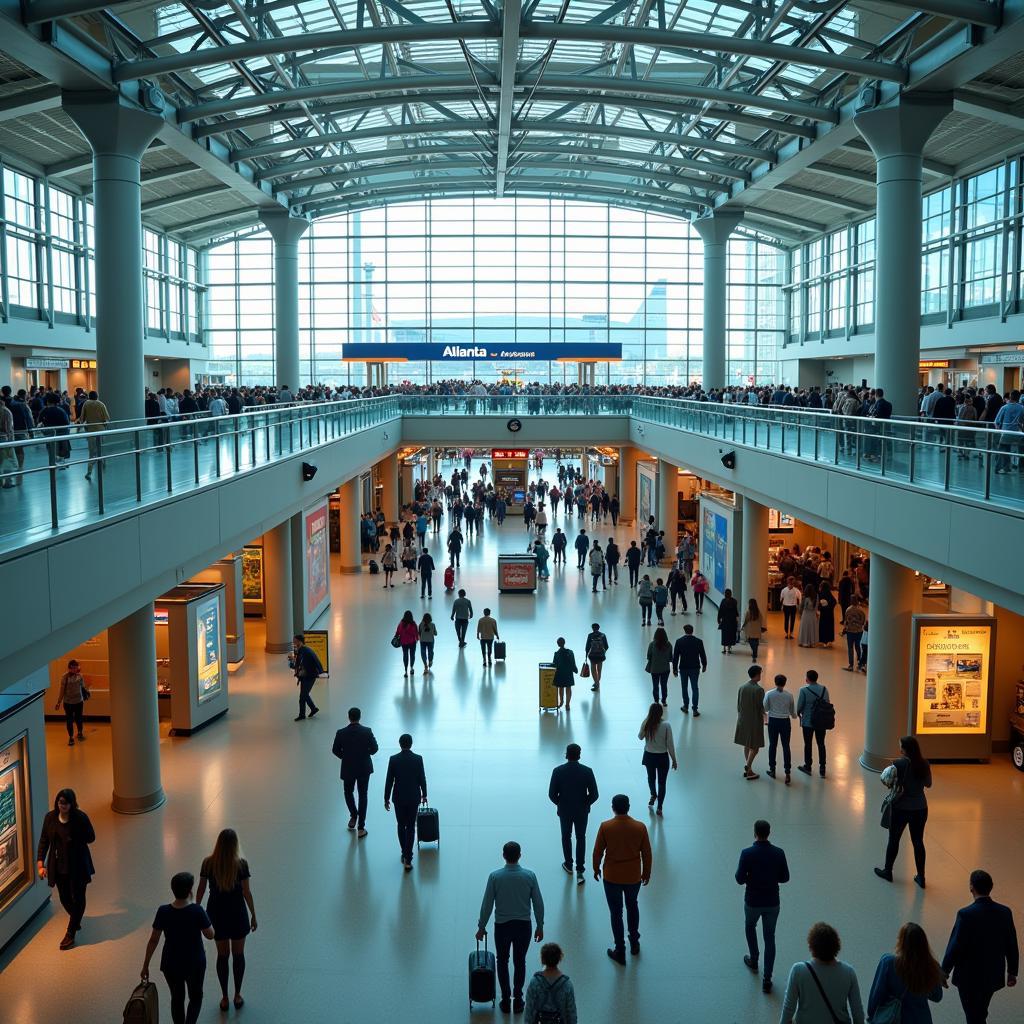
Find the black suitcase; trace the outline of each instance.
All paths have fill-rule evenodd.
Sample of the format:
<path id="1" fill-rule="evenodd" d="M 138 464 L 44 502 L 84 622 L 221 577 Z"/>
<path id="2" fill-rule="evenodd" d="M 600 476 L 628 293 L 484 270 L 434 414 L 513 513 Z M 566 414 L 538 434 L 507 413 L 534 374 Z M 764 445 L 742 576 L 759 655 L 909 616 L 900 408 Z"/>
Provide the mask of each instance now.
<path id="1" fill-rule="evenodd" d="M 417 838 L 417 845 L 424 842 L 431 843 L 439 843 L 439 818 L 438 811 L 432 807 L 421 806 L 417 812 L 416 824 Z"/>
<path id="2" fill-rule="evenodd" d="M 494 658 L 502 661 L 506 659 L 507 647 L 506 642 L 498 640 L 494 642 Z"/>
<path id="3" fill-rule="evenodd" d="M 481 952 L 479 940 L 476 951 L 469 954 L 469 1001 L 471 1011 L 473 1002 L 492 1002 L 492 1008 L 496 1000 L 496 962 L 495 955 L 488 950 L 486 934 L 484 940 L 484 947 Z"/>
<path id="4" fill-rule="evenodd" d="M 368 570 L 370 574 L 379 574 L 380 570 L 378 563 L 374 559 L 370 559 L 368 565 Z"/>

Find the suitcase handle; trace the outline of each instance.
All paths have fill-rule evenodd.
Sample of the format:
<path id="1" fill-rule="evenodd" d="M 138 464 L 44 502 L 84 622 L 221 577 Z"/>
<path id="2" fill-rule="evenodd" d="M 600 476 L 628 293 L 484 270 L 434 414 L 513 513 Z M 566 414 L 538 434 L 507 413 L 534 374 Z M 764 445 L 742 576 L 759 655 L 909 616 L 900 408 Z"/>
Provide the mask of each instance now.
<path id="1" fill-rule="evenodd" d="M 488 942 L 487 933 L 485 930 L 483 942 L 484 946 L 484 953 L 488 952 Z M 480 942 L 479 938 L 476 942 L 476 949 L 479 953 Z"/>

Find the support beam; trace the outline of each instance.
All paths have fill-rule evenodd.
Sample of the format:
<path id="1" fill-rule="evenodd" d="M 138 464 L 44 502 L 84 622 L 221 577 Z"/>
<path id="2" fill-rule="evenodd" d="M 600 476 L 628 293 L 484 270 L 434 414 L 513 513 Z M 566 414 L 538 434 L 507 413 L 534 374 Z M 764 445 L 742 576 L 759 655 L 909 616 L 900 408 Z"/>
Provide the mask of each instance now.
<path id="1" fill-rule="evenodd" d="M 55 85 L 43 86 L 9 94 L 0 99 L 0 122 L 3 122 L 56 109 L 61 106 L 61 89 Z"/>
<path id="2" fill-rule="evenodd" d="M 807 171 L 826 176 L 867 185 L 874 187 L 876 183 L 875 175 L 868 172 L 828 163 L 818 163 L 810 166 Z"/>
<path id="3" fill-rule="evenodd" d="M 873 206 L 837 196 L 787 184 L 781 184 L 775 187 L 775 193 L 781 193 L 836 207 L 856 213 L 865 215 L 872 212 Z"/>
<path id="4" fill-rule="evenodd" d="M 762 219 L 793 227 L 813 233 L 823 233 L 828 229 L 828 225 L 807 219 L 758 207 L 750 207 L 750 213 Z"/>
<path id="5" fill-rule="evenodd" d="M 948 178 L 954 176 L 956 170 L 954 166 L 933 159 L 923 158 L 922 163 L 922 168 L 924 172 L 937 177 Z M 871 147 L 861 138 L 849 140 L 843 147 L 861 153 L 871 152 Z"/>
<path id="6" fill-rule="evenodd" d="M 142 212 L 147 214 L 160 210 L 225 192 L 229 187 L 225 184 L 221 183 L 213 186 L 181 193 L 176 195 L 151 200 L 142 204 Z"/>
<path id="7" fill-rule="evenodd" d="M 503 198 L 508 163 L 518 58 L 521 11 L 521 0 L 504 0 L 502 11 L 502 36 L 499 75 L 500 88 L 497 115 L 497 149 L 495 179 L 495 198 Z"/>
<path id="8" fill-rule="evenodd" d="M 285 211 L 275 208 L 262 211 L 261 217 L 274 240 L 275 324 L 275 380 L 279 388 L 286 386 L 294 391 L 303 385 L 300 376 L 298 274 L 299 263 L 298 243 L 309 227 L 309 220 L 291 216 Z"/>
<path id="9" fill-rule="evenodd" d="M 702 238 L 704 279 L 703 296 L 703 343 L 702 386 L 705 392 L 724 387 L 726 382 L 727 313 L 727 261 L 729 236 L 743 217 L 743 211 L 718 211 L 710 215 L 695 219 L 692 224 Z"/>
<path id="10" fill-rule="evenodd" d="M 955 112 L 964 114 L 982 119 L 990 123 L 1009 128 L 1020 133 L 1024 133 L 1024 116 L 1012 113 L 1009 105 L 972 93 L 957 92 L 954 97 L 953 108 Z"/>
<path id="11" fill-rule="evenodd" d="M 988 0 L 925 0 L 925 2 L 915 2 L 912 6 L 922 12 L 936 15 L 958 21 L 963 21 L 973 24 L 994 27 L 998 27 L 1000 23 L 999 5 Z"/>
<path id="12" fill-rule="evenodd" d="M 30 25 L 83 15 L 125 5 L 123 1 L 119 3 L 115 0 L 104 3 L 97 0 L 31 0 L 23 4 L 24 24 Z"/>

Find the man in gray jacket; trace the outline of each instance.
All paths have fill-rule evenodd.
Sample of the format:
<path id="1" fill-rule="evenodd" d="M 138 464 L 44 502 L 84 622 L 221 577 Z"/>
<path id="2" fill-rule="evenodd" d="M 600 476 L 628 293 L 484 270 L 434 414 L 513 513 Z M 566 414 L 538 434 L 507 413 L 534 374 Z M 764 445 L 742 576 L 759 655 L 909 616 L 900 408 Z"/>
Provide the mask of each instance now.
<path id="1" fill-rule="evenodd" d="M 477 941 L 484 939 L 492 910 L 495 918 L 495 947 L 501 1011 L 522 1013 L 524 1009 L 523 991 L 526 975 L 526 955 L 529 948 L 531 932 L 531 909 L 537 924 L 532 936 L 539 943 L 543 938 L 544 905 L 536 875 L 520 865 L 521 847 L 517 842 L 511 841 L 504 844 L 502 852 L 505 864 L 488 876 L 478 922 Z M 510 987 L 509 966 L 510 949 L 513 961 L 513 979 Z"/>
<path id="2" fill-rule="evenodd" d="M 461 649 L 466 646 L 466 636 L 469 622 L 473 615 L 473 609 L 464 589 L 459 589 L 457 597 L 452 604 L 451 619 L 455 624 L 455 628 L 458 639 L 458 644 Z"/>

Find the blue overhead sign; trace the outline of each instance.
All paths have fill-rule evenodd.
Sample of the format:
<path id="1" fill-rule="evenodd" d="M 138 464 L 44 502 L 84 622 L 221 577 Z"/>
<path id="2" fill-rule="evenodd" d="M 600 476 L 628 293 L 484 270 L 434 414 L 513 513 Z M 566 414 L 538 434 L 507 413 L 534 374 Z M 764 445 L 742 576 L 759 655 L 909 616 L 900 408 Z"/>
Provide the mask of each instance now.
<path id="1" fill-rule="evenodd" d="M 464 345 L 433 343 L 345 343 L 342 348 L 342 358 L 360 361 L 390 360 L 423 361 L 508 360 L 540 361 L 559 360 L 619 360 L 623 357 L 621 343 L 560 343 L 526 344 L 506 343 L 487 345 L 476 344 Z"/>

